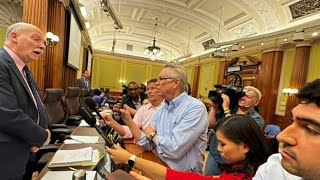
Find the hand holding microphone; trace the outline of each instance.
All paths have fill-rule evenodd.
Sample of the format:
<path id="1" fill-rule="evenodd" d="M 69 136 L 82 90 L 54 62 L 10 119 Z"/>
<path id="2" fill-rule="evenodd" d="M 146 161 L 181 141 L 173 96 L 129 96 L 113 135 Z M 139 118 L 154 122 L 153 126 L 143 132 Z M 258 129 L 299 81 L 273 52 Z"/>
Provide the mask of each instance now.
<path id="1" fill-rule="evenodd" d="M 85 108 L 84 107 L 80 107 L 79 112 L 82 117 L 86 122 L 88 124 L 92 127 L 96 127 L 95 128 L 97 131 L 102 137 L 105 141 L 107 146 L 111 148 L 114 148 L 114 145 L 112 141 L 106 136 L 104 132 L 101 128 L 101 127 L 96 124 L 96 119 L 94 115 Z M 87 100 L 87 101 L 84 102 L 88 103 L 86 102 L 92 103 Z M 90 107 L 89 104 L 86 104 Z M 101 118 L 103 117 L 100 114 Z M 93 101 L 92 98 L 91 100 Z M 95 107 L 94 108 L 95 110 Z"/>

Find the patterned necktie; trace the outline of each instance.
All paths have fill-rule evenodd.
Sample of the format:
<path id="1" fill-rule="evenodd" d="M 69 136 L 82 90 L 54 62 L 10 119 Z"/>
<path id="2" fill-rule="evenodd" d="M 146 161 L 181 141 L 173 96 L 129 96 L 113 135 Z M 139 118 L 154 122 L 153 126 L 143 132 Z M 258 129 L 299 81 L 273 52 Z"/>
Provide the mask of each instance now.
<path id="1" fill-rule="evenodd" d="M 47 122 L 45 110 L 44 106 L 39 95 L 37 87 L 33 76 L 31 72 L 26 65 L 23 69 L 25 73 L 27 81 L 35 99 L 38 109 L 39 120 L 39 124 L 42 128 L 47 129 Z"/>

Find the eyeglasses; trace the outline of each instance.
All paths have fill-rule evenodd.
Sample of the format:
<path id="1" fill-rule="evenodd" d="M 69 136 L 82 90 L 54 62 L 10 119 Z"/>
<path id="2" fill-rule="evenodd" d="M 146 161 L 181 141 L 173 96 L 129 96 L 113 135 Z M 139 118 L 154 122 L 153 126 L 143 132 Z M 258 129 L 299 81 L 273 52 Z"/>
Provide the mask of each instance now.
<path id="1" fill-rule="evenodd" d="M 158 81 L 161 81 L 170 79 L 174 79 L 176 78 L 170 77 L 165 78 L 161 77 L 158 77 Z"/>
<path id="2" fill-rule="evenodd" d="M 127 91 L 134 91 L 140 89 L 138 88 L 128 88 Z"/>

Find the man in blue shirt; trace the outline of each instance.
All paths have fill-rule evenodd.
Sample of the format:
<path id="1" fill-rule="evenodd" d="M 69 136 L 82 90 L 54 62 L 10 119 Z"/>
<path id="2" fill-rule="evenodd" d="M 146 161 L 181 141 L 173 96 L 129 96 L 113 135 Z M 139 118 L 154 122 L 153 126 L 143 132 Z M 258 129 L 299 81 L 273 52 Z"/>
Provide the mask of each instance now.
<path id="1" fill-rule="evenodd" d="M 243 91 L 245 92 L 245 96 L 244 96 L 238 100 L 238 106 L 233 109 L 229 107 L 230 105 L 230 101 L 229 97 L 225 94 L 220 94 L 223 100 L 222 107 L 225 113 L 218 113 L 218 104 L 212 103 L 212 107 L 209 112 L 208 119 L 210 128 L 213 128 L 218 120 L 223 117 L 232 114 L 246 114 L 253 118 L 262 129 L 264 124 L 264 120 L 258 113 L 254 108 L 254 107 L 258 105 L 262 96 L 260 91 L 256 88 L 251 86 L 246 86 Z M 204 175 L 209 176 L 213 176 L 220 175 L 222 172 L 219 165 L 224 164 L 224 160 L 222 158 L 220 154 L 217 150 L 217 147 L 219 143 L 216 137 L 217 136 L 213 136 L 212 140 L 211 140 L 208 158 L 206 164 Z"/>
<path id="2" fill-rule="evenodd" d="M 163 105 L 156 111 L 151 123 L 150 127 L 146 128 L 145 132 L 141 134 L 141 139 L 136 143 L 142 146 L 147 150 L 151 150 L 164 162 L 171 168 L 180 171 L 190 171 L 202 174 L 202 163 L 204 159 L 204 153 L 206 146 L 208 125 L 206 108 L 202 102 L 192 97 L 187 95 L 187 74 L 184 68 L 180 66 L 170 65 L 166 65 L 159 75 L 157 85 L 165 101 Z M 129 111 L 121 110 L 121 114 L 125 113 L 128 115 Z"/>

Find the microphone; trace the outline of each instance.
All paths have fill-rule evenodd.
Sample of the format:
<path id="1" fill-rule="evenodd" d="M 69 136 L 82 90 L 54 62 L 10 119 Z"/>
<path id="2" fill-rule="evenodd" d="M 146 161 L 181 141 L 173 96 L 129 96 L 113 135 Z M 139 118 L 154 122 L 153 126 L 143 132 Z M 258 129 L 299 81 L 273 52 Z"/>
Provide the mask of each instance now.
<path id="1" fill-rule="evenodd" d="M 96 104 L 91 97 L 87 97 L 86 99 L 85 97 L 85 102 L 88 107 L 93 111 L 96 112 L 97 116 L 98 114 L 99 119 L 103 119 L 102 115 L 100 113 L 96 108 Z"/>
<path id="2" fill-rule="evenodd" d="M 111 148 L 115 149 L 114 143 L 106 136 L 104 132 L 101 128 L 101 127 L 96 124 L 96 120 L 95 116 L 84 107 L 80 107 L 79 112 L 80 116 L 82 116 L 82 117 L 85 121 L 88 124 L 92 127 L 96 127 L 95 128 L 97 131 L 102 137 L 105 141 L 107 146 Z"/>

